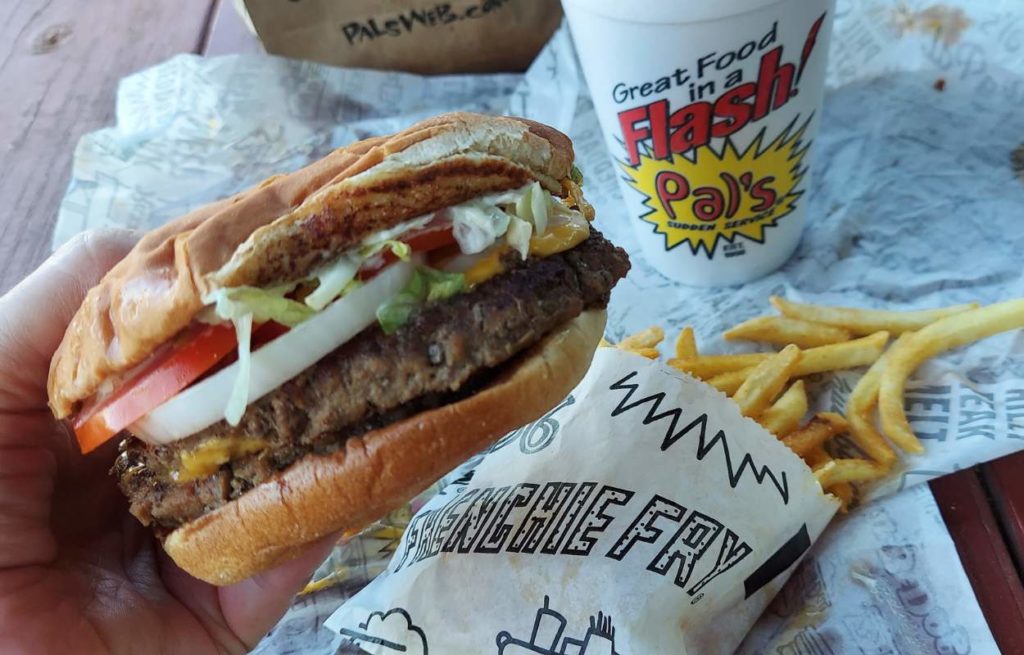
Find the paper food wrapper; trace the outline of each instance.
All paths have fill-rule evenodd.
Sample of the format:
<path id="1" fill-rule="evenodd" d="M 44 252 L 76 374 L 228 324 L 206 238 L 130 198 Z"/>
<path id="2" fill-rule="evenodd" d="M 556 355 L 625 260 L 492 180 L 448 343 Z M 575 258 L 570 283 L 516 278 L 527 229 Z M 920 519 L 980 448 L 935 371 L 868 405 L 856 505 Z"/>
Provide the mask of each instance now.
<path id="1" fill-rule="evenodd" d="M 459 2 L 419 2 L 407 0 L 348 0 L 344 2 L 260 0 L 244 0 L 244 5 L 258 35 L 269 53 L 347 67 L 397 70 L 421 73 L 520 71 L 528 66 L 559 25 L 562 11 L 558 0 L 532 0 L 528 3 L 509 0 L 463 0 Z"/>
<path id="2" fill-rule="evenodd" d="M 837 500 L 825 495 L 806 464 L 759 425 L 741 415 L 735 404 L 712 387 L 659 364 L 615 349 L 603 348 L 597 352 L 591 370 L 576 390 L 542 418 L 501 439 L 413 517 L 386 571 L 330 618 L 326 625 L 370 653 L 558 654 L 731 653 L 836 512 Z"/>

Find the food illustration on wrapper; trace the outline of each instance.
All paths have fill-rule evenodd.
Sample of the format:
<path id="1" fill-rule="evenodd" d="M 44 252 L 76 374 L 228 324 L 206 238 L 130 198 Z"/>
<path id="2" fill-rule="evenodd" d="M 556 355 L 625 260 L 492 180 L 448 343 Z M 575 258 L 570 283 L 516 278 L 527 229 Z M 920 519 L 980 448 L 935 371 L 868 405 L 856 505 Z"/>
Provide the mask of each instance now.
<path id="1" fill-rule="evenodd" d="M 629 88 L 622 84 L 612 89 L 617 103 L 675 88 L 682 88 L 692 103 L 677 109 L 665 98 L 617 112 L 625 156 L 620 163 L 629 185 L 642 195 L 647 212 L 639 216 L 664 238 L 664 249 L 671 250 L 686 243 L 694 255 L 735 257 L 744 254 L 742 238 L 764 244 L 767 230 L 793 211 L 804 192 L 800 187 L 806 172 L 805 156 L 811 144 L 807 131 L 814 113 L 798 116 L 780 130 L 764 126 L 745 147 L 733 139 L 743 128 L 763 120 L 798 96 L 803 71 L 816 48 L 825 13 L 811 25 L 798 61 L 784 62 L 784 45 L 777 45 L 778 21 L 758 41 L 750 40 L 737 50 L 723 54 L 712 53 L 698 59 L 692 70 L 677 68 L 673 74 Z M 737 65 L 761 53 L 755 80 L 745 81 L 743 68 Z M 700 81 L 714 72 L 727 72 L 721 86 L 713 79 Z"/>
<path id="2" fill-rule="evenodd" d="M 549 597 L 545 595 L 543 607 L 537 610 L 529 641 L 512 637 L 508 631 L 502 631 L 497 635 L 498 655 L 626 655 L 615 648 L 615 629 L 611 618 L 600 613 L 595 617 L 591 617 L 586 633 L 581 639 L 564 636 L 568 622 L 563 615 L 549 607 Z"/>
<path id="3" fill-rule="evenodd" d="M 364 621 L 360 622 L 355 629 L 342 628 L 339 633 L 356 645 L 371 645 L 381 649 L 385 652 L 404 653 L 408 655 L 428 655 L 429 651 L 428 640 L 423 629 L 414 624 L 409 614 L 405 609 L 396 607 L 386 612 L 371 612 Z"/>

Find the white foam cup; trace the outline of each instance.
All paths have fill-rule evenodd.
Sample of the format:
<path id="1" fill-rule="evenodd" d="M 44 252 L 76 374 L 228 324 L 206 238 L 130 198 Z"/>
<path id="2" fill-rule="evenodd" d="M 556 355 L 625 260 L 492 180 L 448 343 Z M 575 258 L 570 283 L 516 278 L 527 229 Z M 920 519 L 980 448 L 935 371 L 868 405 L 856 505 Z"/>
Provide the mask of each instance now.
<path id="1" fill-rule="evenodd" d="M 731 285 L 761 277 L 782 265 L 796 249 L 805 222 L 810 161 L 809 150 L 819 126 L 834 0 L 562 0 L 607 145 L 621 172 L 620 183 L 630 220 L 646 258 L 664 275 L 683 283 L 701 286 Z"/>

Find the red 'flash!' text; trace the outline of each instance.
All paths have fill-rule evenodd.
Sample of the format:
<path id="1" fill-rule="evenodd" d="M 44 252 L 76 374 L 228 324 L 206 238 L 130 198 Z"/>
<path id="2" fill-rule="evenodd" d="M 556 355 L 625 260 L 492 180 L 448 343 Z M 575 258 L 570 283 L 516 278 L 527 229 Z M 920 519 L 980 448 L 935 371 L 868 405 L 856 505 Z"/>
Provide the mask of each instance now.
<path id="1" fill-rule="evenodd" d="M 671 113 L 668 100 L 661 100 L 620 112 L 619 119 L 629 165 L 636 166 L 640 161 L 640 144 L 647 141 L 651 143 L 650 156 L 657 160 L 669 159 L 672 154 L 679 154 L 707 145 L 711 138 L 723 138 L 734 134 L 753 121 L 757 121 L 783 106 L 798 93 L 797 86 L 804 68 L 816 44 L 819 31 L 825 19 L 824 13 L 811 27 L 800 56 L 799 67 L 792 63 L 781 63 L 784 48 L 780 45 L 761 56 L 756 80 L 738 85 L 726 91 L 714 101 L 696 101 Z"/>
<path id="2" fill-rule="evenodd" d="M 640 163 L 640 143 L 651 140 L 651 156 L 656 159 L 667 159 L 674 153 L 679 154 L 705 145 L 714 137 L 727 137 L 740 130 L 752 121 L 760 120 L 785 104 L 796 95 L 796 65 L 789 63 L 779 65 L 784 47 L 780 46 L 762 56 L 756 81 L 741 84 L 725 92 L 713 102 L 698 101 L 670 113 L 668 100 L 661 100 L 620 112 L 619 119 L 629 164 L 634 166 Z"/>

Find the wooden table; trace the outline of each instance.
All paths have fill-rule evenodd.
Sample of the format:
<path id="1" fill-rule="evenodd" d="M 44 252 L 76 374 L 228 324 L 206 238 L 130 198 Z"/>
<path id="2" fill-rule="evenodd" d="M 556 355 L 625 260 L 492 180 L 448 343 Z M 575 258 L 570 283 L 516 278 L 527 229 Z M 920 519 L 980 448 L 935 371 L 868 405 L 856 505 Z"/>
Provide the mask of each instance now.
<path id="1" fill-rule="evenodd" d="M 78 0 L 11 0 L 0 5 L 0 157 L 0 203 L 7 208 L 0 216 L 0 293 L 12 287 L 47 256 L 58 207 L 68 180 L 74 146 L 81 135 L 114 122 L 113 112 L 117 83 L 123 76 L 182 52 L 221 54 L 263 51 L 226 0 L 107 0 L 101 3 Z M 1024 555 L 1024 458 L 1024 453 L 934 481 L 931 486 L 997 642 L 1004 653 L 1024 653 L 1024 590 L 1020 576 Z"/>

